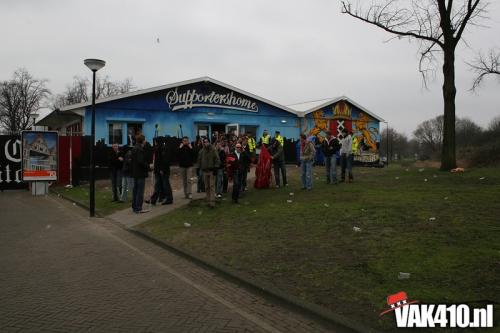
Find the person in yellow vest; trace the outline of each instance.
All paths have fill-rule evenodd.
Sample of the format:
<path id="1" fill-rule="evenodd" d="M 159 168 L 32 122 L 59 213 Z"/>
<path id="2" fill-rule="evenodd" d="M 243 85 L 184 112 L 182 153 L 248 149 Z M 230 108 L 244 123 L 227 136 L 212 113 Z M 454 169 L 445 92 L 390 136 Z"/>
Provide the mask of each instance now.
<path id="1" fill-rule="evenodd" d="M 253 163 L 255 162 L 256 144 L 255 138 L 253 138 L 251 133 L 247 133 L 246 135 L 247 137 L 247 141 L 248 149 L 250 154 L 251 162 Z"/>
<path id="2" fill-rule="evenodd" d="M 349 157 L 351 161 L 350 162 L 350 175 L 349 182 L 353 182 L 352 169 L 354 165 L 354 156 L 359 154 L 359 150 L 358 152 L 359 146 L 359 139 L 351 133 L 352 137 L 352 153 Z"/>
<path id="3" fill-rule="evenodd" d="M 355 136 L 353 136 L 352 139 L 352 155 L 357 155 L 360 153 L 358 152 L 359 146 L 359 139 Z"/>
<path id="4" fill-rule="evenodd" d="M 261 137 L 259 142 L 259 146 L 265 145 L 267 149 L 268 145 L 269 147 L 271 137 L 270 136 L 267 130 L 268 129 L 264 129 L 263 134 Z"/>
<path id="5" fill-rule="evenodd" d="M 284 138 L 280 135 L 280 131 L 275 131 L 275 140 L 276 140 L 280 143 L 283 148 L 284 146 Z"/>

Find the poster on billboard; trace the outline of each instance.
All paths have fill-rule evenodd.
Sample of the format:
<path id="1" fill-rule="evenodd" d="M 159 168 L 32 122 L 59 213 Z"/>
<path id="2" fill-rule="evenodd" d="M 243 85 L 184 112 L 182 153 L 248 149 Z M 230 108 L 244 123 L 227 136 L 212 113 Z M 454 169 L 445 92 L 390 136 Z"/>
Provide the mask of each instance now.
<path id="1" fill-rule="evenodd" d="M 58 159 L 58 133 L 53 131 L 22 131 L 22 169 L 23 181 L 57 181 Z"/>

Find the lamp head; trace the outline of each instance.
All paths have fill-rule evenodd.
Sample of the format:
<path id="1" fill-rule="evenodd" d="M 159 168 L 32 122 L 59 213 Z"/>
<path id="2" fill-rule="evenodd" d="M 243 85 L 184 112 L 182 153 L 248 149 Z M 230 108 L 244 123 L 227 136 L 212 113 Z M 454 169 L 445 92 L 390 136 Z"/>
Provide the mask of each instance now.
<path id="1" fill-rule="evenodd" d="M 103 67 L 105 66 L 105 61 L 97 59 L 86 59 L 85 58 L 84 63 L 91 71 L 97 71 Z"/>

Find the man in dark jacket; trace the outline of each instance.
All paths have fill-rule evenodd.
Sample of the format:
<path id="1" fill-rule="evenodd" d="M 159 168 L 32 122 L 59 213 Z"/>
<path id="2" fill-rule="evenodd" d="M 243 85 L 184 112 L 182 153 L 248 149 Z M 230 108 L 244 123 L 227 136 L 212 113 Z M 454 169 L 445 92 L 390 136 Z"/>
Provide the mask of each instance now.
<path id="1" fill-rule="evenodd" d="M 122 189 L 120 200 L 120 202 L 126 202 L 128 198 L 128 193 L 132 194 L 134 181 L 132 174 L 132 149 L 127 147 L 125 150 L 122 171 Z"/>
<path id="2" fill-rule="evenodd" d="M 210 207 L 213 208 L 215 207 L 215 179 L 218 169 L 220 165 L 220 161 L 218 153 L 214 146 L 212 146 L 207 138 L 203 138 L 203 148 L 199 151 L 198 156 L 198 165 L 201 170 L 203 174 L 205 188 L 206 194 L 206 198 Z"/>
<path id="3" fill-rule="evenodd" d="M 169 179 L 170 173 L 170 166 L 171 154 L 163 138 L 158 137 L 154 139 L 154 159 L 153 168 L 155 184 L 154 185 L 154 191 L 150 199 L 145 202 L 155 205 L 157 201 L 163 201 L 162 205 L 172 204 L 173 200 L 172 191 Z"/>
<path id="4" fill-rule="evenodd" d="M 242 167 L 241 182 L 240 187 L 241 185 L 240 191 L 246 191 L 247 189 L 247 177 L 250 170 L 251 164 L 251 154 L 249 148 L 247 139 L 243 139 L 241 143 L 242 149 L 241 148 L 242 155 L 241 159 Z"/>
<path id="5" fill-rule="evenodd" d="M 139 134 L 136 138 L 136 144 L 132 151 L 132 175 L 134 179 L 134 184 L 132 200 L 132 208 L 135 213 L 141 213 L 148 212 L 142 209 L 144 195 L 145 185 L 145 180 L 148 176 L 149 165 L 144 151 L 145 138 L 143 134 Z"/>
<path id="6" fill-rule="evenodd" d="M 276 188 L 280 188 L 280 170 L 283 180 L 283 186 L 288 186 L 286 172 L 284 152 L 283 146 L 280 141 L 275 139 L 272 144 L 272 153 L 271 157 L 273 162 L 276 186 Z"/>
<path id="7" fill-rule="evenodd" d="M 187 136 L 183 137 L 178 150 L 179 163 L 179 167 L 183 184 L 185 198 L 192 199 L 192 183 L 191 179 L 193 175 L 192 173 L 194 161 L 194 153 L 193 148 Z"/>
<path id="8" fill-rule="evenodd" d="M 224 181 L 226 178 L 226 191 L 227 189 L 227 177 L 225 173 L 226 161 L 226 157 L 225 144 L 222 140 L 216 143 L 216 148 L 219 155 L 220 164 L 217 170 L 216 181 L 216 197 L 220 199 L 221 197 L 222 199 L 222 193 L 224 190 Z"/>
<path id="9" fill-rule="evenodd" d="M 232 200 L 234 203 L 238 203 L 238 202 L 242 188 L 242 181 L 243 173 L 246 172 L 244 165 L 245 156 L 242 150 L 242 145 L 237 142 L 234 152 L 231 153 L 228 160 L 229 168 L 231 172 L 233 177 L 233 181 Z"/>
<path id="10" fill-rule="evenodd" d="M 337 173 L 336 168 L 337 154 L 340 149 L 340 143 L 337 138 L 333 137 L 330 131 L 326 131 L 326 136 L 321 145 L 321 149 L 323 153 L 325 158 L 326 174 L 327 184 L 337 184 Z"/>
<path id="11" fill-rule="evenodd" d="M 109 162 L 110 166 L 113 200 L 111 201 L 117 201 L 120 199 L 122 184 L 122 176 L 123 158 L 123 154 L 120 150 L 118 144 L 112 144 L 112 150 L 110 154 Z"/>

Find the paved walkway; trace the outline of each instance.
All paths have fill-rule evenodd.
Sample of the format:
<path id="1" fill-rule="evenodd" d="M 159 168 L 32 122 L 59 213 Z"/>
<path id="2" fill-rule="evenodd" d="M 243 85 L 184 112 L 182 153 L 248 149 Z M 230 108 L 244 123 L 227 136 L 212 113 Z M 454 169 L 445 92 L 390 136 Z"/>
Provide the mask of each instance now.
<path id="1" fill-rule="evenodd" d="M 0 192 L 0 300 L 0 332 L 30 331 L 37 332 L 286 332 L 328 332 L 330 328 L 252 293 L 190 262 L 135 236 L 107 219 L 88 219 L 86 211 L 53 196 L 33 198 L 28 192 Z"/>
<path id="2" fill-rule="evenodd" d="M 173 190 L 173 196 L 174 202 L 170 205 L 160 205 L 162 204 L 152 205 L 144 204 L 143 207 L 144 210 L 150 210 L 146 213 L 140 214 L 133 213 L 132 209 L 130 208 L 118 211 L 106 217 L 107 218 L 119 223 L 125 227 L 130 228 L 135 226 L 155 217 L 165 214 L 173 210 L 188 204 L 190 200 L 185 198 L 184 195 L 183 190 Z M 193 199 L 200 199 L 205 197 L 205 193 L 193 193 Z"/>
<path id="3" fill-rule="evenodd" d="M 142 209 L 149 210 L 149 212 L 141 214 L 135 214 L 130 208 L 116 212 L 106 217 L 122 225 L 127 228 L 131 228 L 153 218 L 167 213 L 173 210 L 188 204 L 190 200 L 185 198 L 182 186 L 182 182 L 180 177 L 180 173 L 177 167 L 172 167 L 170 180 L 172 188 L 174 203 L 170 205 L 160 205 L 162 204 L 152 205 L 144 204 Z M 196 193 L 196 177 L 193 177 L 193 182 L 192 187 L 193 191 L 192 195 L 194 199 L 202 199 L 206 197 L 206 193 Z M 145 199 L 148 199 L 152 192 L 152 179 L 148 177 L 146 184 L 145 195 Z M 252 185 L 255 178 L 255 168 L 252 168 L 248 175 L 247 183 Z M 230 198 L 232 187 L 229 183 L 229 193 L 224 195 L 226 198 Z"/>

